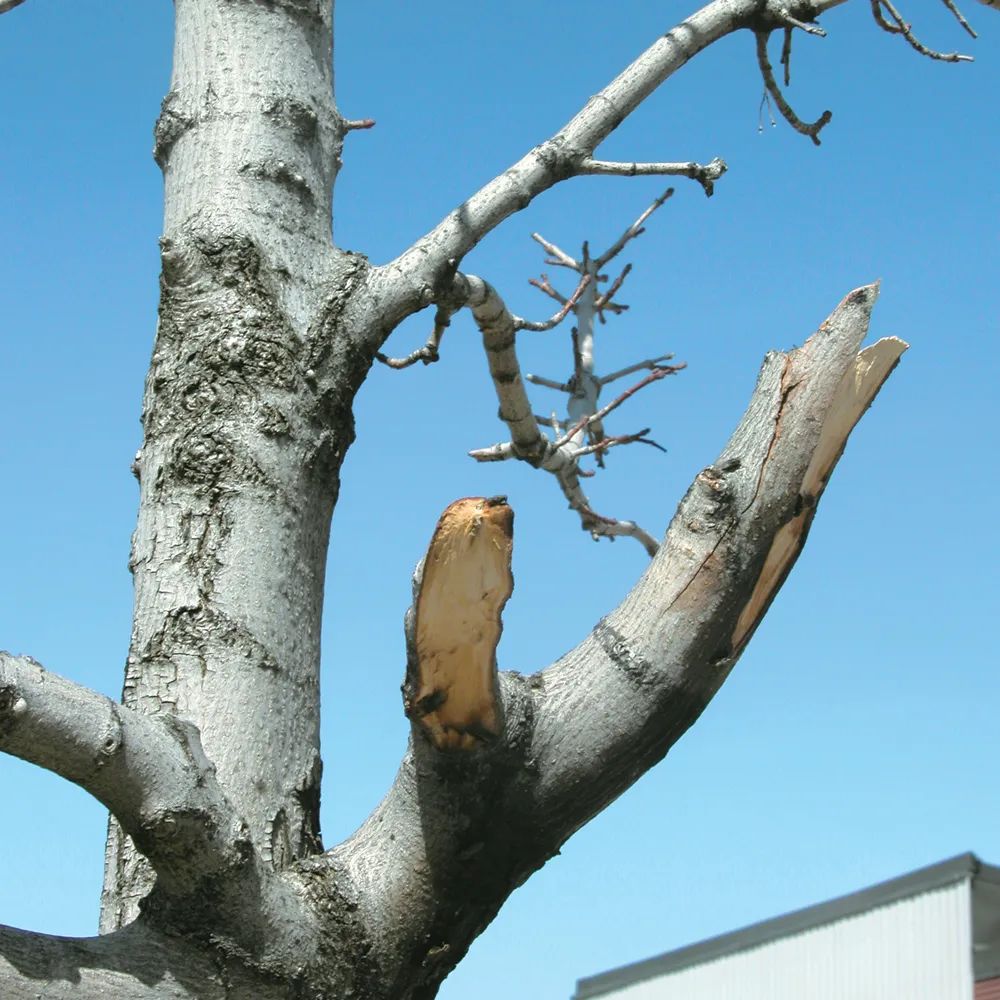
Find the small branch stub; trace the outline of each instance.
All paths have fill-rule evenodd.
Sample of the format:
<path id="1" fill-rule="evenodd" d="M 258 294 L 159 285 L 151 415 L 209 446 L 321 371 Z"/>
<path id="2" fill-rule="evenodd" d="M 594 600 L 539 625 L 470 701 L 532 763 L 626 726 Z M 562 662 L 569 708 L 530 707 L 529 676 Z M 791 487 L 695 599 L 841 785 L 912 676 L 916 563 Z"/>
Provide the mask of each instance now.
<path id="1" fill-rule="evenodd" d="M 511 561 L 513 537 L 513 512 L 504 497 L 473 497 L 455 501 L 441 515 L 427 552 L 414 597 L 407 675 L 404 687 L 404 711 L 439 750 L 472 750 L 500 733 L 497 685 L 496 649 L 502 632 L 501 613 L 514 588 Z"/>

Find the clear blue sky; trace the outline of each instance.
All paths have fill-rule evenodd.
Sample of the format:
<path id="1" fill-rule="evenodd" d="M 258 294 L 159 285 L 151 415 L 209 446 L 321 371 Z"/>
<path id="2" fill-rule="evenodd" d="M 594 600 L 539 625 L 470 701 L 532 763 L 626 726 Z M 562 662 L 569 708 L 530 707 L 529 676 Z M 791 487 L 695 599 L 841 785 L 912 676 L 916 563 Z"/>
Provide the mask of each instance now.
<path id="1" fill-rule="evenodd" d="M 982 38 L 971 43 L 936 3 L 906 3 L 926 41 L 975 53 L 974 65 L 934 65 L 877 30 L 860 0 L 828 16 L 828 39 L 796 38 L 791 96 L 803 117 L 835 112 L 819 150 L 783 124 L 758 132 L 760 87 L 750 35 L 731 38 L 689 64 L 601 148 L 606 158 L 727 159 L 731 169 L 710 201 L 687 182 L 623 257 L 636 265 L 621 298 L 633 308 L 601 330 L 596 355 L 605 371 L 670 349 L 690 365 L 684 375 L 646 390 L 612 425 L 618 433 L 650 425 L 669 453 L 620 448 L 590 486 L 595 507 L 662 532 L 691 477 L 717 454 L 746 403 L 764 352 L 802 342 L 852 286 L 883 278 L 872 334 L 904 336 L 913 346 L 852 439 L 823 502 L 805 553 L 726 687 L 676 749 L 518 892 L 440 992 L 443 1000 L 568 997 L 577 978 L 835 895 L 968 849 L 1000 862 L 998 791 L 997 545 L 998 219 L 1000 17 L 970 1 Z M 129 632 L 131 589 L 126 564 L 138 493 L 127 467 L 138 444 L 141 385 L 155 329 L 161 184 L 150 154 L 152 126 L 169 78 L 172 5 L 163 3 L 30 1 L 0 19 L 0 539 L 0 648 L 34 655 L 50 669 L 117 697 Z M 508 493 L 517 512 L 516 589 L 507 612 L 500 666 L 533 672 L 576 643 L 642 571 L 647 557 L 631 540 L 594 544 L 577 527 L 550 481 L 524 466 L 476 466 L 464 453 L 505 437 L 471 321 L 454 322 L 438 367 L 374 372 L 359 401 L 358 430 L 334 521 L 324 639 L 324 838 L 332 844 L 353 830 L 387 789 L 407 738 L 399 697 L 409 576 L 444 505 L 460 495 Z M 375 130 L 350 136 L 336 198 L 337 242 L 386 261 L 474 189 L 555 129 L 649 42 L 690 11 L 688 2 L 415 3 L 342 0 L 338 14 L 337 97 L 346 116 L 377 118 Z M 81 790 L 19 762 L 0 757 L 1 922 L 70 935 L 95 930 L 105 815 Z M 528 233 L 536 229 L 568 249 L 607 244 L 665 187 L 661 179 L 570 181 L 509 221 L 465 262 L 496 285 L 522 315 L 547 315 L 549 303 L 525 282 L 544 268 Z M 568 330 L 523 336 L 525 367 L 554 378 L 569 374 Z M 427 315 L 398 331 L 390 346 L 403 353 L 423 341 Z"/>

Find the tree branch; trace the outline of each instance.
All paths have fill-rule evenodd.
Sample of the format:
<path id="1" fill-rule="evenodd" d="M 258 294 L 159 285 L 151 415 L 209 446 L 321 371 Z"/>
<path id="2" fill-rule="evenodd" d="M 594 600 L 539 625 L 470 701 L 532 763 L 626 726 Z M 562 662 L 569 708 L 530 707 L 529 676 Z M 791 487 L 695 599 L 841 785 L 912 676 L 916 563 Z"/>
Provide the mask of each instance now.
<path id="1" fill-rule="evenodd" d="M 243 863 L 248 847 L 246 831 L 216 781 L 214 768 L 204 755 L 196 729 L 170 715 L 146 716 L 45 670 L 35 661 L 0 652 L 0 750 L 50 770 L 80 786 L 108 808 L 153 866 L 165 891 L 178 895 L 191 891 L 200 880 Z"/>
<path id="2" fill-rule="evenodd" d="M 573 270 L 580 271 L 580 265 L 578 261 L 566 253 L 557 246 L 544 239 L 539 233 L 532 233 L 531 238 L 540 244 L 553 259 L 552 263 L 569 268 Z"/>
<path id="3" fill-rule="evenodd" d="M 664 543 L 646 575 L 617 610 L 600 623 L 586 642 L 542 674 L 544 698 L 536 710 L 535 752 L 541 771 L 535 816 L 539 824 L 553 823 L 568 835 L 655 763 L 698 716 L 732 668 L 802 548 L 819 499 L 850 432 L 906 348 L 901 341 L 888 339 L 858 354 L 877 292 L 874 285 L 852 292 L 801 349 L 768 356 L 746 415 L 717 461 L 700 473 L 677 511 Z"/>
<path id="4" fill-rule="evenodd" d="M 953 0 L 943 0 L 945 5 L 966 32 L 974 39 L 978 37 L 977 33 L 971 26 L 958 6 Z"/>
<path id="5" fill-rule="evenodd" d="M 415 350 L 405 357 L 399 358 L 390 357 L 381 352 L 376 352 L 375 357 L 379 362 L 393 369 L 398 370 L 406 368 L 419 361 L 426 365 L 437 362 L 440 356 L 439 352 L 442 339 L 445 331 L 450 325 L 451 317 L 454 313 L 455 309 L 447 305 L 438 305 L 435 314 L 434 326 L 424 346 Z"/>
<path id="6" fill-rule="evenodd" d="M 0 14 L 3 14 L 13 9 L 23 3 L 25 0 L 0 0 Z"/>
<path id="7" fill-rule="evenodd" d="M 807 123 L 801 120 L 784 97 L 775 79 L 767 51 L 769 32 L 759 30 L 756 34 L 757 55 L 758 63 L 766 89 L 774 101 L 785 120 L 798 132 L 809 137 L 816 146 L 820 145 L 819 133 L 832 118 L 832 112 L 825 110 L 815 122 Z"/>
<path id="8" fill-rule="evenodd" d="M 288 1000 L 289 982 L 251 967 L 245 954 L 225 947 L 222 942 L 198 942 L 193 938 L 165 932 L 154 928 L 142 917 L 124 929 L 97 937 L 69 938 L 29 932 L 0 925 L 0 994 L 7 1000 L 34 1000 L 42 995 L 48 1000 L 229 1000 L 238 996 L 258 1000 Z"/>
<path id="9" fill-rule="evenodd" d="M 910 25 L 903 17 L 891 0 L 872 0 L 871 6 L 875 22 L 888 33 L 901 35 L 914 50 L 928 58 L 946 62 L 973 62 L 973 57 L 955 52 L 944 53 L 931 49 L 918 40 L 913 33 Z M 949 8 L 959 17 L 960 22 L 967 24 L 952 4 Z M 882 13 L 883 8 L 888 13 L 892 21 L 887 21 Z"/>
<path id="10" fill-rule="evenodd" d="M 610 383 L 620 378 L 641 370 L 652 370 L 663 362 L 673 360 L 674 354 L 666 354 L 639 362 L 604 376 L 599 379 L 602 386 Z"/>
<path id="11" fill-rule="evenodd" d="M 371 334 L 376 338 L 426 303 L 427 291 L 433 288 L 451 260 L 460 260 L 486 235 L 510 215 L 526 207 L 539 194 L 559 182 L 579 173 L 582 163 L 592 160 L 595 149 L 654 91 L 693 56 L 729 33 L 754 25 L 784 23 L 788 5 L 774 0 L 714 0 L 658 39 L 594 97 L 554 136 L 540 144 L 461 204 L 395 260 L 373 271 L 369 288 L 371 299 L 377 301 L 386 326 Z M 846 0 L 812 0 L 808 7 L 813 19 Z"/>
<path id="12" fill-rule="evenodd" d="M 514 317 L 515 330 L 526 330 L 536 332 L 544 332 L 552 329 L 564 320 L 569 313 L 575 306 L 592 279 L 592 275 L 584 274 L 571 296 L 563 302 L 561 308 L 546 321 L 536 322 L 526 320 L 520 317 Z M 545 282 L 544 286 L 537 282 L 532 281 L 539 289 L 552 293 L 554 298 L 559 295 Z"/>
<path id="13" fill-rule="evenodd" d="M 744 418 L 718 460 L 700 473 L 679 507 L 662 548 L 632 592 L 576 649 L 532 678 L 501 672 L 498 691 L 504 723 L 494 742 L 476 755 L 441 755 L 425 740 L 413 740 L 392 789 L 358 833 L 328 856 L 330 865 L 346 872 L 359 888 L 360 906 L 384 962 L 381 971 L 386 983 L 406 983 L 414 997 L 427 998 L 510 894 L 574 832 L 660 759 L 697 717 L 726 678 L 803 545 L 820 495 L 851 431 L 906 347 L 892 338 L 858 353 L 877 291 L 871 286 L 852 292 L 800 350 L 769 355 Z"/>
<path id="14" fill-rule="evenodd" d="M 717 157 L 707 164 L 700 164 L 692 161 L 671 163 L 662 163 L 618 162 L 587 159 L 582 162 L 577 172 L 582 175 L 623 176 L 631 177 L 656 175 L 663 176 L 683 176 L 697 181 L 702 187 L 709 198 L 714 192 L 714 183 L 727 171 L 727 165 L 721 158 Z"/>
<path id="15" fill-rule="evenodd" d="M 644 223 L 654 212 L 673 196 L 674 188 L 668 188 L 640 215 L 608 249 L 595 260 L 594 264 L 597 269 L 602 268 L 621 252 L 629 241 L 636 238 L 644 232 Z"/>
<path id="16" fill-rule="evenodd" d="M 634 392 L 634 388 L 596 414 L 581 421 L 576 429 L 555 442 L 542 435 L 526 393 L 515 349 L 516 321 L 494 289 L 479 277 L 459 274 L 458 280 L 465 283 L 468 304 L 480 329 L 500 407 L 499 414 L 512 434 L 509 442 L 469 452 L 478 461 L 499 461 L 516 458 L 554 474 L 570 507 L 580 515 L 582 527 L 595 538 L 625 536 L 637 538 L 651 556 L 658 548 L 655 539 L 634 523 L 603 516 L 593 511 L 579 481 L 579 470 L 574 435 L 584 427 L 597 426 L 599 420 Z M 661 377 L 665 372 L 652 374 L 643 384 Z"/>

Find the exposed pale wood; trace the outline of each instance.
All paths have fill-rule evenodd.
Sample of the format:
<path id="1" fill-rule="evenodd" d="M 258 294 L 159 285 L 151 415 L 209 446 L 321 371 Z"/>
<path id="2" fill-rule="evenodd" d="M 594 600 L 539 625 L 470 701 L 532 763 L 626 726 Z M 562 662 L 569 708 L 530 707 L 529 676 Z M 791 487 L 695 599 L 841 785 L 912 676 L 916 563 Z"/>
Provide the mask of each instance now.
<path id="1" fill-rule="evenodd" d="M 411 663 L 406 688 L 405 708 L 409 717 L 421 726 L 438 749 L 471 749 L 500 732 L 497 705 L 496 650 L 502 630 L 501 613 L 514 588 L 511 568 L 513 512 L 504 499 L 475 497 L 455 501 L 441 515 L 426 556 L 415 606 L 415 663 Z"/>
<path id="2" fill-rule="evenodd" d="M 804 545 L 815 511 L 816 503 L 825 488 L 830 475 L 842 453 L 849 435 L 909 345 L 897 338 L 891 337 L 883 339 L 858 353 L 854 364 L 845 373 L 823 422 L 818 443 L 802 483 L 800 512 L 779 530 L 774 539 L 751 597 L 740 616 L 733 634 L 732 646 L 740 649 L 760 620 Z M 796 351 L 791 356 L 793 363 L 788 370 L 793 370 Z M 801 350 L 807 351 L 811 345 L 807 342 Z"/>

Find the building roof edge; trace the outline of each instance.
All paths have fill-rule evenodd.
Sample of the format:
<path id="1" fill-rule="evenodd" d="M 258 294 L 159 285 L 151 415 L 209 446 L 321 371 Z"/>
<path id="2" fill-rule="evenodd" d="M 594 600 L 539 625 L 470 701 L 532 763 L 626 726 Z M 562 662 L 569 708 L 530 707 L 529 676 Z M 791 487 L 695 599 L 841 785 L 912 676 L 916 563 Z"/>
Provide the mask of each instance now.
<path id="1" fill-rule="evenodd" d="M 971 851 L 855 892 L 775 917 L 650 958 L 578 980 L 573 1000 L 587 1000 L 641 981 L 750 949 L 910 897 L 966 880 L 979 878 L 1000 884 L 1000 867 L 983 864 Z"/>

